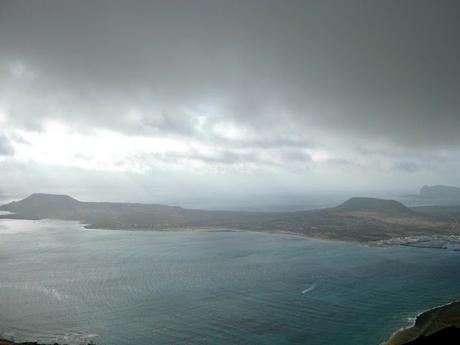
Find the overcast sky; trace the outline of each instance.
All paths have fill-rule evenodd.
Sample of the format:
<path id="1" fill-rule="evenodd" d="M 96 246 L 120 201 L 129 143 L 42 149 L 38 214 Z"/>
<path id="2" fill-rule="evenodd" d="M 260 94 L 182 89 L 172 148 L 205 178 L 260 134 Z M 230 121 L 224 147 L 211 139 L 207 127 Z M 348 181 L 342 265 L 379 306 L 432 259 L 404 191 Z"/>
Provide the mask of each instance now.
<path id="1" fill-rule="evenodd" d="M 400 193 L 415 191 L 424 184 L 460 184 L 460 1 L 376 1 L 258 1 L 196 1 L 10 1 L 0 0 L 0 191 L 9 196 L 23 196 L 34 191 L 67 193 L 88 200 L 121 200 L 184 203 L 193 200 L 212 200 L 272 198 L 289 195 Z"/>

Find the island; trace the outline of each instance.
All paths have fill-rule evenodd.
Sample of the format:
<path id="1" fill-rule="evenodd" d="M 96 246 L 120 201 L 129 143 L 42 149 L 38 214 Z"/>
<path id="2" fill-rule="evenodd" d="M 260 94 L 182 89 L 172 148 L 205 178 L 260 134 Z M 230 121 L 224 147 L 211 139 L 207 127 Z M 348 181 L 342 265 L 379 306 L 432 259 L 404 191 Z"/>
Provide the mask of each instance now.
<path id="1" fill-rule="evenodd" d="M 265 232 L 274 232 L 291 234 L 313 238 L 375 244 L 403 244 L 414 245 L 431 237 L 447 241 L 459 241 L 460 231 L 456 219 L 460 219 L 460 207 L 446 207 L 428 206 L 410 208 L 397 201 L 364 197 L 354 197 L 335 207 L 315 210 L 288 212 L 261 212 L 217 211 L 190 209 L 174 206 L 153 204 L 98 202 L 83 202 L 66 195 L 41 194 L 37 193 L 20 200 L 0 206 L 0 211 L 6 211 L 10 213 L 0 215 L 0 219 L 48 219 L 71 220 L 81 222 L 89 229 L 108 229 L 172 231 L 198 230 L 203 231 L 239 231 L 243 230 Z"/>

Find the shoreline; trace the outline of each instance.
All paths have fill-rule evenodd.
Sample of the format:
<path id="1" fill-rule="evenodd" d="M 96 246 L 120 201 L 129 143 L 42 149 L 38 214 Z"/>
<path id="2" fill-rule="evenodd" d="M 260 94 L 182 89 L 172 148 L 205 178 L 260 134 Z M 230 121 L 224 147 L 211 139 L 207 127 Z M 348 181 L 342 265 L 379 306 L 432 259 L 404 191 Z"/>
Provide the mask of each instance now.
<path id="1" fill-rule="evenodd" d="M 174 233 L 207 232 L 214 232 L 218 233 L 233 232 L 241 232 L 262 234 L 275 235 L 284 235 L 292 237 L 296 237 L 307 240 L 311 240 L 333 242 L 344 244 L 351 244 L 372 247 L 389 247 L 402 244 L 386 243 L 382 241 L 388 241 L 393 239 L 386 240 L 366 241 L 343 239 L 320 236 L 313 236 L 304 234 L 299 232 L 284 230 L 261 230 L 249 229 L 209 227 L 194 227 L 172 228 L 126 228 L 102 227 L 89 225 L 75 221 L 81 225 L 83 230 L 90 231 L 90 230 L 109 231 L 143 232 L 155 232 L 162 233 L 169 232 Z M 56 220 L 51 218 L 47 220 Z"/>
<path id="2" fill-rule="evenodd" d="M 277 229 L 266 230 L 250 229 L 226 227 L 206 226 L 194 226 L 172 227 L 121 227 L 97 225 L 90 224 L 77 220 L 71 220 L 52 218 L 12 218 L 2 217 L 0 216 L 0 220 L 37 221 L 47 221 L 68 222 L 78 224 L 84 232 L 93 230 L 98 231 L 142 232 L 163 233 L 169 232 L 173 233 L 208 232 L 215 232 L 219 233 L 232 232 L 242 232 L 275 235 L 285 235 L 309 240 L 313 240 L 333 242 L 347 244 L 361 245 L 369 247 L 389 247 L 397 245 L 401 245 L 401 243 L 391 243 L 392 240 L 400 239 L 400 237 L 394 237 L 384 240 L 378 240 L 372 241 L 345 239 L 323 236 L 315 236 L 294 231 Z"/>
<path id="3" fill-rule="evenodd" d="M 438 245 L 428 246 L 421 246 L 416 244 L 437 240 L 456 243 L 459 247 L 456 251 L 460 251 L 460 239 L 460 235 L 433 234 L 409 236 L 396 236 L 385 239 L 371 240 L 366 240 L 320 236 L 316 236 L 298 231 L 276 229 L 266 230 L 224 227 L 206 226 L 191 226 L 169 227 L 120 227 L 89 224 L 78 220 L 51 218 L 47 218 L 5 217 L 0 214 L 0 220 L 37 221 L 48 221 L 69 222 L 74 223 L 79 225 L 83 231 L 114 231 L 137 232 L 151 232 L 162 233 L 169 232 L 173 233 L 206 232 L 245 232 L 262 234 L 283 235 L 305 239 L 357 245 L 369 247 L 374 247 L 387 248 L 397 246 L 404 246 L 423 249 L 447 249 L 447 247 Z"/>
<path id="4" fill-rule="evenodd" d="M 324 236 L 315 236 L 294 231 L 273 229 L 271 230 L 246 229 L 242 228 L 216 227 L 203 226 L 203 227 L 192 226 L 161 228 L 150 228 L 144 227 L 134 228 L 112 227 L 99 226 L 71 220 L 71 222 L 76 222 L 81 225 L 83 230 L 117 231 L 140 232 L 205 232 L 244 232 L 264 234 L 285 235 L 296 237 L 308 240 L 315 240 L 333 242 L 348 244 L 361 245 L 369 247 L 383 247 L 404 246 L 425 249 L 448 249 L 439 245 L 427 246 L 417 246 L 416 244 L 423 242 L 439 240 L 449 242 L 454 242 L 460 245 L 460 235 L 441 235 L 437 234 L 429 235 L 407 236 L 404 237 L 398 236 L 391 237 L 387 239 L 377 240 L 344 239 Z M 47 218 L 36 220 L 49 220 L 54 221 L 59 219 Z"/>
<path id="5" fill-rule="evenodd" d="M 460 300 L 456 300 L 446 304 L 440 305 L 422 312 L 417 315 L 412 325 L 407 327 L 402 328 L 392 334 L 389 339 L 379 345 L 403 345 L 405 344 L 423 337 L 429 336 L 444 329 L 451 327 L 455 327 L 460 328 Z"/>

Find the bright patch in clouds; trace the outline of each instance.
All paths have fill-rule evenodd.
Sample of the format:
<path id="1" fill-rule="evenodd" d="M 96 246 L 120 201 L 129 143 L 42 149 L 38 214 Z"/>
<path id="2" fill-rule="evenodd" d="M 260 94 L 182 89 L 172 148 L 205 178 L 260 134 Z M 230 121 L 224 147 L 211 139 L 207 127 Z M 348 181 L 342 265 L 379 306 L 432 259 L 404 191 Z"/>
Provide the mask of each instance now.
<path id="1" fill-rule="evenodd" d="M 35 79 L 36 75 L 29 66 L 20 61 L 16 61 L 12 63 L 11 63 L 9 67 L 9 72 L 10 70 L 11 75 L 18 79 L 23 80 L 31 80 Z"/>
<path id="2" fill-rule="evenodd" d="M 310 154 L 312 161 L 327 161 L 329 158 L 330 160 L 330 154 L 327 152 L 322 150 L 318 150 L 316 151 L 311 151 L 311 154 Z"/>
<path id="3" fill-rule="evenodd" d="M 0 109 L 0 125 L 5 125 L 7 123 L 8 117 L 7 113 L 1 108 Z"/>
<path id="4" fill-rule="evenodd" d="M 219 123 L 214 126 L 215 135 L 216 134 L 224 139 L 235 140 L 243 140 L 247 138 L 248 132 L 243 129 L 231 123 Z"/>
<path id="5" fill-rule="evenodd" d="M 15 143 L 16 154 L 15 158 L 25 161 L 35 161 L 39 163 L 66 166 L 72 166 L 90 170 L 108 170 L 142 172 L 148 170 L 151 160 L 139 159 L 134 158 L 146 158 L 150 155 L 164 157 L 184 152 L 190 149 L 184 141 L 165 138 L 139 137 L 131 137 L 107 130 L 96 130 L 86 133 L 75 132 L 61 124 L 51 123 L 41 132 L 33 132 L 19 131 L 20 137 L 26 138 L 24 142 Z"/>
<path id="6" fill-rule="evenodd" d="M 317 162 L 324 162 L 330 158 L 330 154 L 323 150 L 299 147 L 287 149 L 282 147 L 256 148 L 240 144 L 250 140 L 256 140 L 255 133 L 250 133 L 239 127 L 226 123 L 216 125 L 212 131 L 213 137 L 222 139 L 220 143 L 207 141 L 205 137 L 169 136 L 132 136 L 106 129 L 74 130 L 64 124 L 56 122 L 49 122 L 39 131 L 17 130 L 9 136 L 17 138 L 12 142 L 15 154 L 12 159 L 24 162 L 35 162 L 39 164 L 81 168 L 86 170 L 109 171 L 121 171 L 143 173 L 153 170 L 161 170 L 165 171 L 180 169 L 210 170 L 235 168 L 241 171 L 269 168 L 289 169 L 289 166 L 305 166 Z"/>

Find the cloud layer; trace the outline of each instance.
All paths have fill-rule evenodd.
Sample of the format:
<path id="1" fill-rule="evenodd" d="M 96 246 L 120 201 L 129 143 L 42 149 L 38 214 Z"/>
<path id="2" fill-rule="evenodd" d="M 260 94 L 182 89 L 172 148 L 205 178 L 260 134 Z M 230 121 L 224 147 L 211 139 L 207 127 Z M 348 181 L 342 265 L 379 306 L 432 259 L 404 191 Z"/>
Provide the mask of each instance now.
<path id="1" fill-rule="evenodd" d="M 363 1 L 235 1 L 195 1 L 75 1 L 3 1 L 0 6 L 0 154 L 11 160 L 86 169 L 149 173 L 172 170 L 195 170 L 205 177 L 212 171 L 223 171 L 227 174 L 262 172 L 269 175 L 269 185 L 294 173 L 297 181 L 322 185 L 345 186 L 358 176 L 367 187 L 377 184 L 382 173 L 400 177 L 400 185 L 413 181 L 460 183 L 452 170 L 458 166 L 460 115 L 460 44 L 460 4 L 456 1 L 387 1 L 378 3 Z"/>

